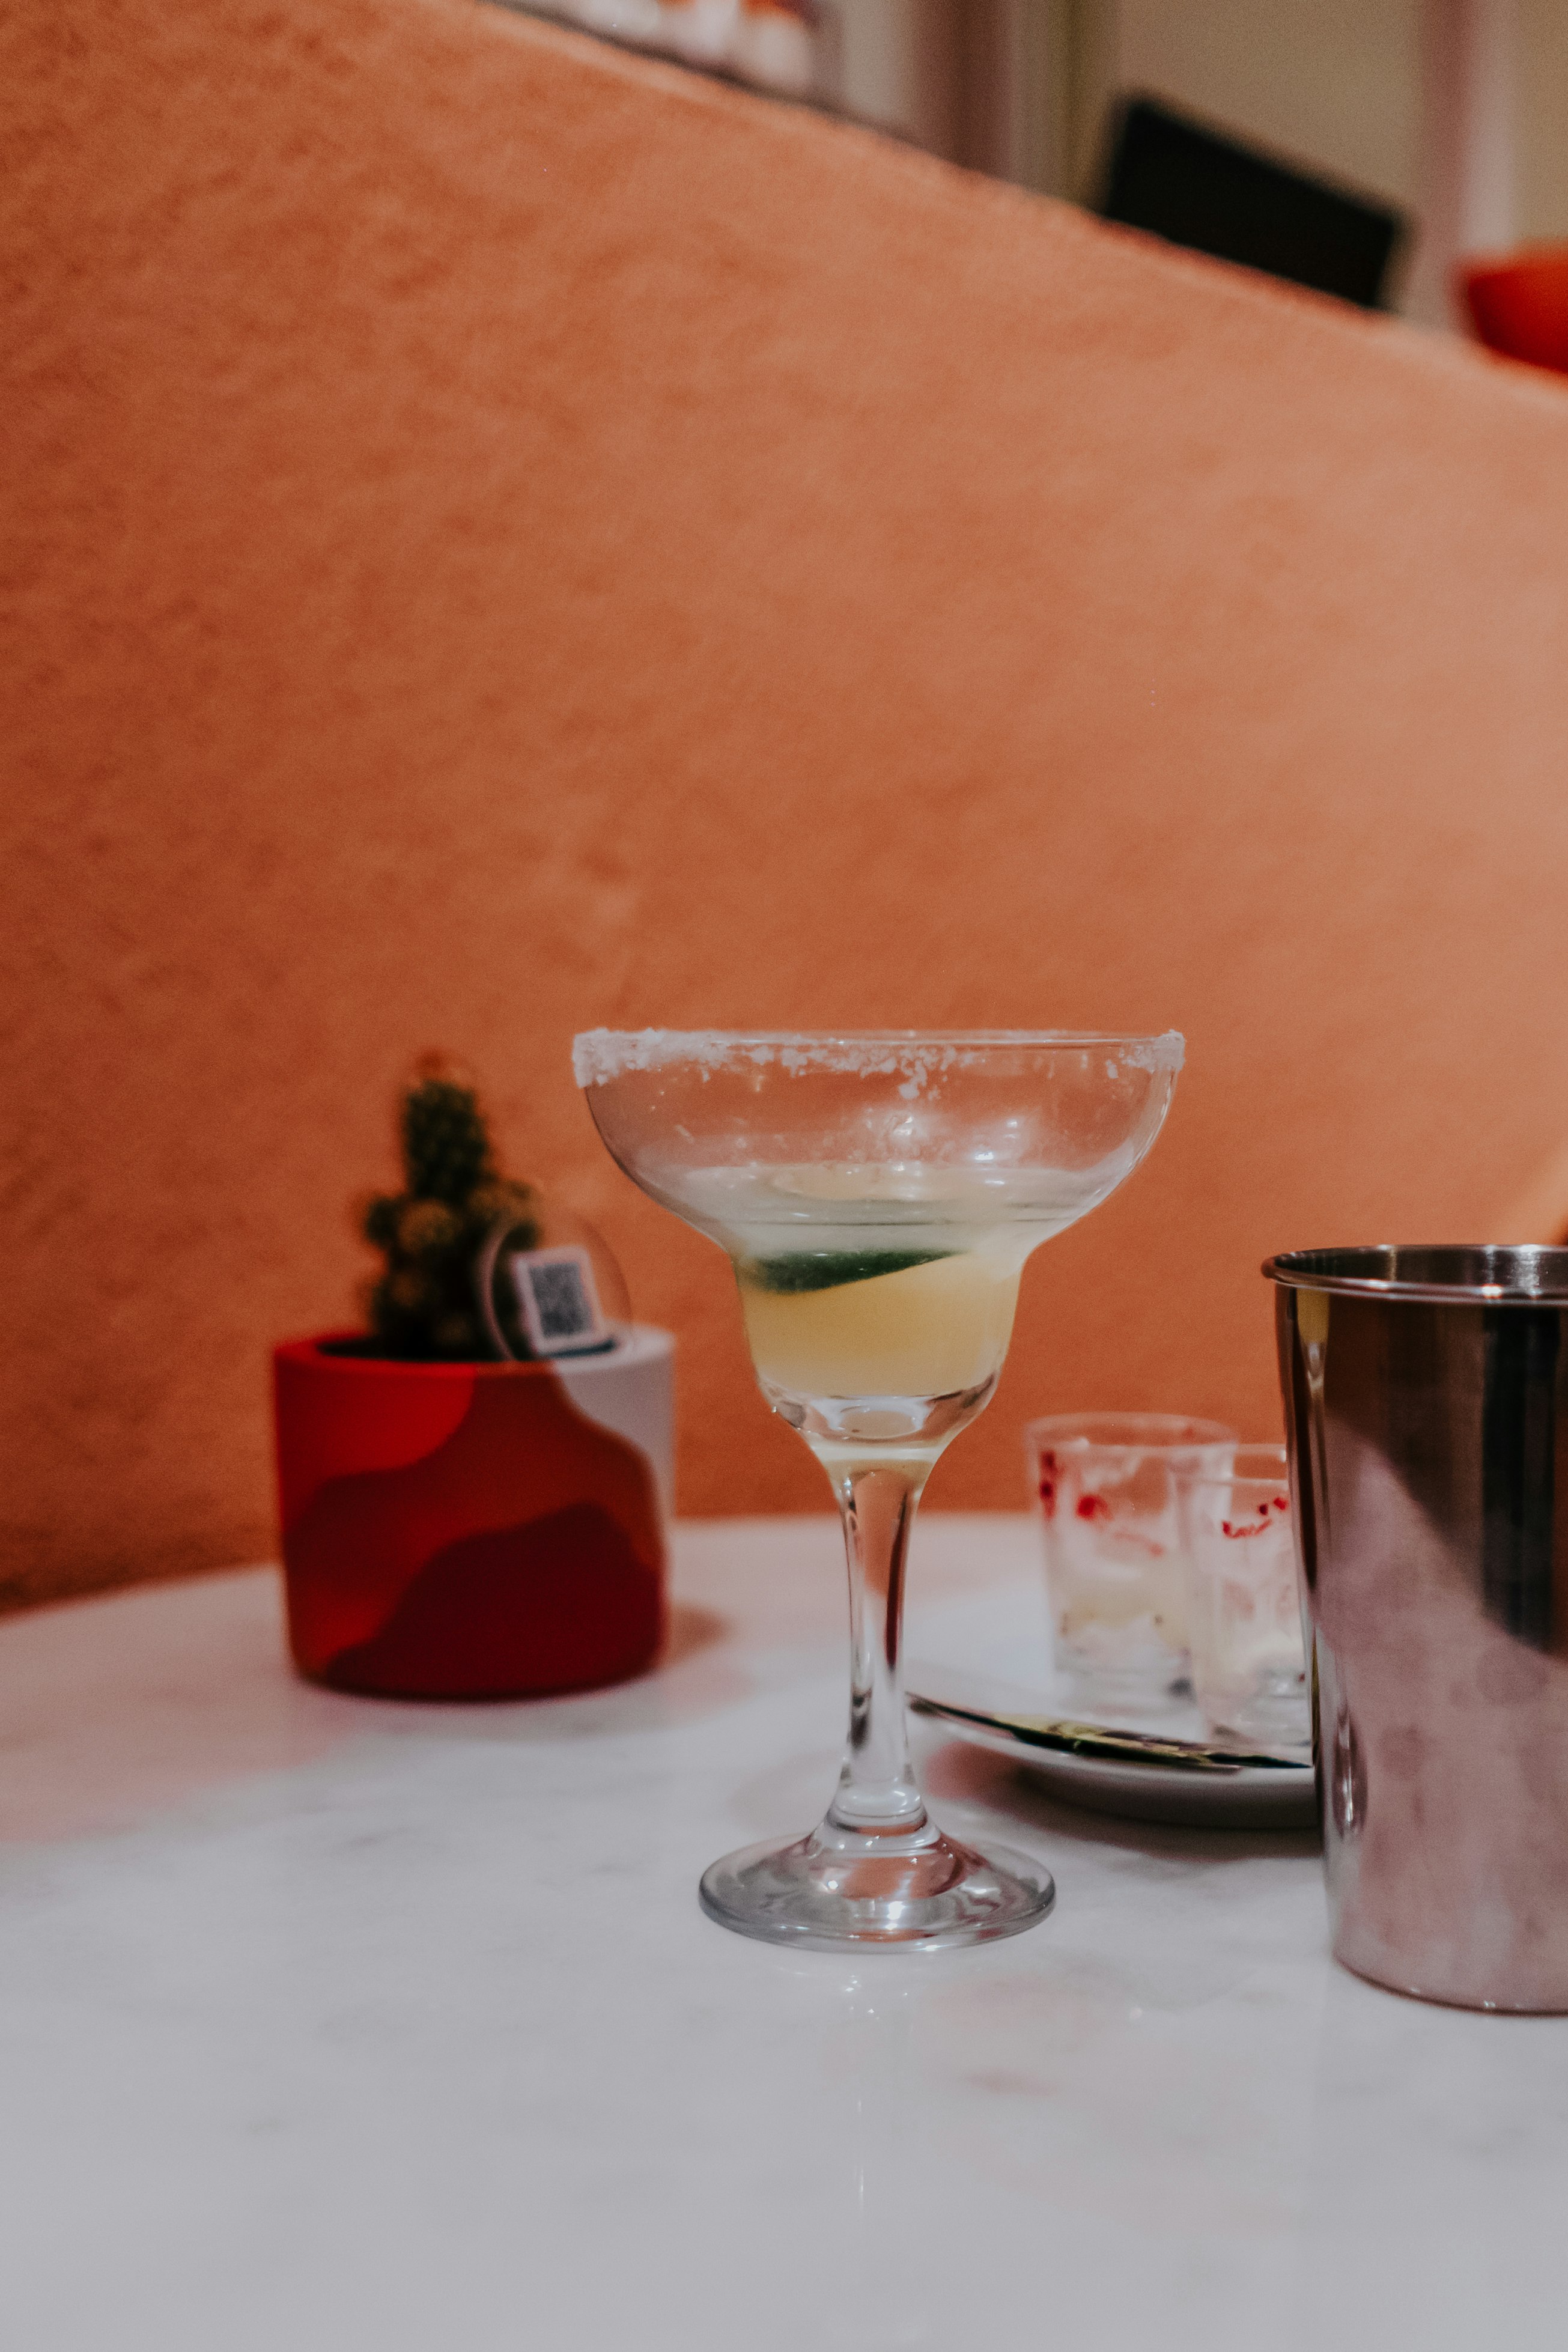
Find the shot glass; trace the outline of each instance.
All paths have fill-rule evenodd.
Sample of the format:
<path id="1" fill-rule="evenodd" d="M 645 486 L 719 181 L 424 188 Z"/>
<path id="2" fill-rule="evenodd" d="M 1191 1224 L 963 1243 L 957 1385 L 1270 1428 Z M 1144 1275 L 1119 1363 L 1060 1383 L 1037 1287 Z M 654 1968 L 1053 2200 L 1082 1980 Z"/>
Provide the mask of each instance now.
<path id="1" fill-rule="evenodd" d="M 1168 1414 L 1122 1413 L 1049 1417 L 1031 1423 L 1025 1433 L 1040 1514 L 1058 1666 L 1079 1706 L 1102 1715 L 1161 1708 L 1185 1687 L 1188 1666 L 1187 1596 L 1180 1489 L 1185 1478 L 1202 1473 L 1224 1474 L 1237 1448 L 1236 1433 L 1215 1422 Z"/>
<path id="2" fill-rule="evenodd" d="M 1280 1444 L 1238 1445 L 1229 1465 L 1197 1472 L 1181 1481 L 1186 1574 L 1186 1618 L 1194 1694 L 1209 1727 L 1219 1734 L 1276 1748 L 1307 1748 L 1310 1743 L 1310 1720 L 1289 1505 L 1286 1449 Z"/>

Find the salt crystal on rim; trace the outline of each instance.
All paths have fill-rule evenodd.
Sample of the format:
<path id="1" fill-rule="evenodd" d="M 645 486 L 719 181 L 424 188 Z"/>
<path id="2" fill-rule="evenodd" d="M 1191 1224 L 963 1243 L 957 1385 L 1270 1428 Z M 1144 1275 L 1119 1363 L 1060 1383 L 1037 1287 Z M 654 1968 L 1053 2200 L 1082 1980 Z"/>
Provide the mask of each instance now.
<path id="1" fill-rule="evenodd" d="M 1169 1031 L 1156 1037 L 1100 1033 L 983 1031 L 763 1033 L 690 1032 L 654 1029 L 630 1033 L 600 1029 L 577 1035 L 574 1044 L 574 1075 L 582 1087 L 610 1083 L 629 1072 L 662 1069 L 684 1064 L 710 1071 L 745 1062 L 763 1066 L 776 1059 L 792 1072 L 811 1069 L 849 1075 L 902 1075 L 920 1086 L 932 1071 L 971 1066 L 973 1058 L 996 1047 L 1059 1047 L 1069 1050 L 1115 1048 L 1125 1066 L 1144 1070 L 1181 1068 L 1185 1044 L 1179 1032 Z"/>

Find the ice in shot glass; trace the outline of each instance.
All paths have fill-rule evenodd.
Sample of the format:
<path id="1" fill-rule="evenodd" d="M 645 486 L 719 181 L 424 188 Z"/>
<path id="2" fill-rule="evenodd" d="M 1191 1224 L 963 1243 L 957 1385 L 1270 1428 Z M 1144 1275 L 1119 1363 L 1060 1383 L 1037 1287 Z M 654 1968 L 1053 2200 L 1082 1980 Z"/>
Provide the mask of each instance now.
<path id="1" fill-rule="evenodd" d="M 1286 1449 L 1280 1444 L 1237 1445 L 1228 1466 L 1191 1475 L 1181 1484 L 1187 1584 L 1186 1617 L 1194 1694 L 1209 1727 L 1219 1734 L 1275 1748 L 1307 1748 L 1310 1743 L 1310 1719 L 1290 1515 Z"/>
<path id="2" fill-rule="evenodd" d="M 1184 1686 L 1188 1663 L 1187 1598 L 1180 1486 L 1188 1475 L 1225 1473 L 1237 1448 L 1236 1433 L 1216 1422 L 1159 1413 L 1101 1413 L 1048 1417 L 1029 1424 L 1026 1436 L 1041 1519 L 1057 1663 L 1079 1705 L 1100 1715 L 1163 1707 Z"/>

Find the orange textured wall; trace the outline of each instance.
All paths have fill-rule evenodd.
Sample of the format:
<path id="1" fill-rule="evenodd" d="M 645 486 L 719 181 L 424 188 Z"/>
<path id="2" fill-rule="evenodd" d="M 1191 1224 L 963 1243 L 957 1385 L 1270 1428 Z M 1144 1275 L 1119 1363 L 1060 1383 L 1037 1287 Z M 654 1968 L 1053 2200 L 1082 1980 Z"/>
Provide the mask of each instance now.
<path id="1" fill-rule="evenodd" d="M 263 1360 L 270 1338 L 340 1318 L 361 1264 L 344 1202 L 389 1171 L 388 1095 L 412 1051 L 442 1041 L 487 1075 L 514 1160 L 604 1224 L 644 1312 L 682 1335 L 683 1502 L 696 1511 L 816 1505 L 816 1472 L 752 1391 L 721 1263 L 635 1195 L 602 1157 L 568 1075 L 571 1033 L 592 1023 L 1145 1024 L 1187 1030 L 1191 1068 L 1157 1153 L 1118 1201 L 1036 1260 L 1004 1393 L 937 1475 L 935 1503 L 1015 1505 L 1023 1414 L 1078 1403 L 1163 1403 L 1274 1426 L 1269 1307 L 1255 1265 L 1270 1246 L 1484 1233 L 1568 1132 L 1568 389 L 1136 240 L 846 131 L 744 100 L 459 0 L 13 0 L 0 31 L 8 261 L 5 795 L 5 1571 L 17 1598 L 263 1552 L 271 1542 Z"/>

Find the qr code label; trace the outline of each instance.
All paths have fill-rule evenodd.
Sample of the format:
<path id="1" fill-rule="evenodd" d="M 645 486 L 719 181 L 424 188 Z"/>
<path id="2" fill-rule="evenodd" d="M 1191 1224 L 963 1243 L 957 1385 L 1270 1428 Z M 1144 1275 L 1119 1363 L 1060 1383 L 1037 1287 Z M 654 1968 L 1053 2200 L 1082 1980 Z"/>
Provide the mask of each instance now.
<path id="1" fill-rule="evenodd" d="M 609 1336 L 600 1310 L 588 1253 L 578 1246 L 519 1253 L 511 1261 L 519 1304 L 531 1345 L 536 1355 L 550 1356 L 604 1346 Z"/>

